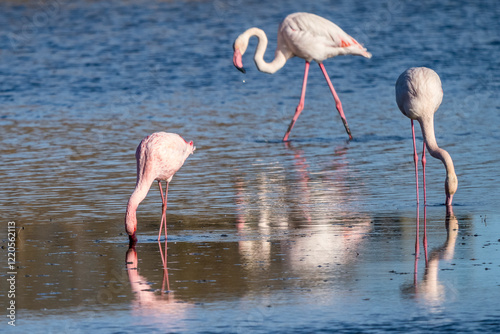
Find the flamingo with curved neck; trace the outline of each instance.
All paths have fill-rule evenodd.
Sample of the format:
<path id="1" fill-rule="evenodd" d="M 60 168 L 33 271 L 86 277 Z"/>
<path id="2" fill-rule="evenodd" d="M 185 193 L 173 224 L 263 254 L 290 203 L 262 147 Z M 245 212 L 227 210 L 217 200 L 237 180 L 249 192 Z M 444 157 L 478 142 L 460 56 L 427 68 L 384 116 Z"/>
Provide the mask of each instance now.
<path id="1" fill-rule="evenodd" d="M 446 199 L 445 204 L 451 208 L 453 196 L 457 192 L 458 182 L 452 159 L 448 152 L 437 145 L 434 129 L 434 114 L 440 106 L 443 96 L 443 92 L 440 79 L 437 73 L 431 69 L 422 67 L 408 69 L 400 75 L 395 85 L 397 105 L 403 114 L 411 119 L 411 123 L 413 139 L 415 171 L 417 185 L 416 190 L 418 204 L 418 169 L 417 165 L 418 159 L 416 148 L 415 136 L 413 120 L 417 120 L 421 128 L 424 141 L 423 148 L 422 161 L 424 180 L 424 204 L 426 204 L 425 181 L 425 148 L 427 148 L 432 157 L 441 160 L 446 170 L 445 189 Z"/>
<path id="2" fill-rule="evenodd" d="M 159 242 L 163 226 L 165 226 L 165 238 L 167 233 L 166 216 L 168 186 L 174 175 L 182 166 L 187 157 L 194 152 L 195 148 L 192 141 L 188 143 L 180 135 L 172 133 L 158 132 L 150 135 L 143 139 L 136 150 L 137 172 L 136 186 L 128 202 L 125 217 L 125 228 L 129 236 L 130 243 L 134 245 L 137 240 L 136 234 L 137 226 L 136 212 L 139 205 L 146 196 L 154 180 L 158 181 L 159 188 L 162 199 L 162 215 L 158 238 Z M 165 196 L 163 193 L 161 183 L 162 179 L 166 181 Z"/>
<path id="3" fill-rule="evenodd" d="M 259 40 L 254 56 L 254 60 L 259 71 L 272 74 L 282 68 L 288 59 L 296 56 L 305 60 L 305 69 L 300 100 L 292 120 L 282 141 L 287 141 L 293 127 L 304 107 L 304 103 L 310 62 L 314 60 L 318 63 L 336 103 L 336 107 L 340 115 L 349 138 L 353 139 L 340 101 L 323 64 L 323 60 L 340 55 L 358 55 L 371 59 L 371 54 L 353 38 L 332 22 L 314 14 L 306 13 L 295 13 L 287 16 L 281 23 L 278 30 L 277 46 L 274 59 L 270 62 L 264 61 L 264 55 L 269 41 L 264 31 L 255 27 L 247 30 L 236 39 L 233 45 L 234 52 L 233 57 L 233 62 L 236 68 L 242 72 L 246 72 L 243 66 L 242 57 L 246 52 L 250 38 L 255 35 Z"/>

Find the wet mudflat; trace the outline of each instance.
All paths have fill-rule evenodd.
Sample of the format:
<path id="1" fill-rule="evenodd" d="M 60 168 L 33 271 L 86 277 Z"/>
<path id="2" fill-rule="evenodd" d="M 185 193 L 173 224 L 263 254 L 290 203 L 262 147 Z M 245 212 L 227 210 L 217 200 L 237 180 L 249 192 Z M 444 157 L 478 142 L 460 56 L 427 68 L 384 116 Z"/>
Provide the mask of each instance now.
<path id="1" fill-rule="evenodd" d="M 10 27 L 0 37 L 0 154 L 2 245 L 7 249 L 7 222 L 16 222 L 16 327 L 8 326 L 6 316 L 0 327 L 9 332 L 157 332 L 424 332 L 499 332 L 500 263 L 499 164 L 498 128 L 500 103 L 497 98 L 499 64 L 492 55 L 498 53 L 499 6 L 494 2 L 444 4 L 435 2 L 331 3 L 320 1 L 306 5 L 294 2 L 285 5 L 236 2 L 57 2 L 48 7 L 38 3 L 9 1 L 0 2 L 0 24 Z M 250 53 L 243 58 L 248 74 L 240 74 L 232 65 L 232 42 L 247 27 L 258 26 L 268 32 L 269 48 L 266 59 L 273 57 L 278 21 L 293 11 L 312 11 L 333 20 L 367 47 L 374 58 L 340 57 L 325 62 L 343 104 L 355 140 L 349 142 L 319 68 L 311 66 L 305 109 L 286 144 L 280 142 L 298 102 L 304 61 L 292 58 L 283 69 L 271 76 L 256 71 Z M 444 170 L 439 160 L 427 158 L 427 207 L 416 207 L 410 124 L 395 105 L 394 84 L 399 74 L 409 66 L 430 66 L 441 76 L 445 97 L 435 119 L 437 141 L 454 159 L 459 185 L 451 215 L 447 215 L 444 204 Z M 135 183 L 135 148 L 143 137 L 155 131 L 175 132 L 196 143 L 197 150 L 174 177 L 169 194 L 167 247 L 156 242 L 162 202 L 155 186 L 138 210 L 138 244 L 131 250 L 123 226 L 125 207 Z M 9 303 L 7 254 L 2 252 L 0 306 L 5 310 Z M 418 241 L 415 223 L 421 226 Z M 415 257 L 415 242 L 421 245 Z"/>

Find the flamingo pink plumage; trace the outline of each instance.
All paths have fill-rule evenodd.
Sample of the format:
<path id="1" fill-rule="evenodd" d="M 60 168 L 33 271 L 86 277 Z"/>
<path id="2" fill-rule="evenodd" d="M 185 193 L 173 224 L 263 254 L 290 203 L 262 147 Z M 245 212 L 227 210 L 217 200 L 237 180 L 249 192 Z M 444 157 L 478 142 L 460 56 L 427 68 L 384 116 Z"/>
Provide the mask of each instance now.
<path id="1" fill-rule="evenodd" d="M 150 135 L 143 139 L 137 148 L 136 152 L 137 168 L 137 177 L 135 189 L 128 202 L 125 218 L 125 227 L 131 243 L 135 243 L 137 240 L 136 236 L 137 224 L 136 212 L 138 206 L 146 196 L 154 180 L 157 179 L 162 199 L 162 215 L 158 238 L 160 240 L 162 228 L 165 225 L 165 236 L 167 235 L 166 216 L 168 186 L 173 176 L 182 166 L 187 157 L 194 152 L 195 148 L 192 141 L 188 143 L 180 135 L 172 133 L 158 132 Z M 165 197 L 163 194 L 161 183 L 162 179 L 166 181 Z"/>
<path id="2" fill-rule="evenodd" d="M 416 148 L 415 136 L 413 120 L 417 120 L 421 128 L 424 141 L 422 159 L 424 182 L 424 205 L 426 204 L 425 181 L 425 147 L 432 156 L 442 161 L 446 169 L 445 190 L 447 207 L 451 208 L 452 200 L 458 186 L 458 181 L 456 176 L 452 159 L 448 152 L 438 147 L 435 137 L 434 128 L 434 114 L 442 103 L 443 93 L 441 82 L 437 73 L 431 69 L 423 67 L 418 68 L 411 68 L 402 73 L 397 80 L 395 87 L 397 104 L 402 113 L 406 116 L 411 119 L 412 134 L 413 138 L 414 157 L 416 180 L 417 185 L 416 189 L 417 203 L 419 202 L 418 191 L 418 169 L 417 165 L 418 159 Z"/>
<path id="3" fill-rule="evenodd" d="M 334 98 L 336 106 L 350 139 L 352 136 L 339 99 L 322 62 L 326 59 L 340 55 L 358 55 L 371 59 L 371 54 L 351 36 L 346 33 L 339 27 L 330 21 L 314 14 L 306 13 L 294 13 L 287 16 L 281 23 L 278 30 L 277 45 L 274 61 L 267 63 L 263 58 L 268 42 L 265 32 L 258 28 L 251 28 L 247 30 L 236 39 L 233 46 L 234 50 L 233 61 L 236 68 L 245 73 L 242 62 L 242 56 L 247 50 L 249 39 L 253 36 L 257 36 L 259 41 L 254 58 L 257 68 L 261 71 L 267 73 L 274 73 L 283 67 L 288 59 L 296 56 L 305 60 L 305 68 L 300 101 L 297 107 L 293 118 L 283 139 L 287 141 L 290 133 L 304 106 L 305 95 L 310 61 L 314 60 L 318 63 Z"/>

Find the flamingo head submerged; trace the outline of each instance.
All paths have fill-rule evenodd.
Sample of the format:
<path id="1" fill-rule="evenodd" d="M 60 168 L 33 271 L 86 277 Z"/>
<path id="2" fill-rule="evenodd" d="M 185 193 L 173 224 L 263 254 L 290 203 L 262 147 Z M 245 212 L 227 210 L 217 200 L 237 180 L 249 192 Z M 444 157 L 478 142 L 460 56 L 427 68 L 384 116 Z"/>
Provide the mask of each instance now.
<path id="1" fill-rule="evenodd" d="M 125 226 L 127 233 L 129 237 L 129 244 L 130 246 L 134 246 L 137 242 L 136 229 L 137 231 L 137 221 L 135 218 L 135 213 L 133 214 L 133 218 L 128 216 L 128 211 L 126 217 L 125 222 Z"/>

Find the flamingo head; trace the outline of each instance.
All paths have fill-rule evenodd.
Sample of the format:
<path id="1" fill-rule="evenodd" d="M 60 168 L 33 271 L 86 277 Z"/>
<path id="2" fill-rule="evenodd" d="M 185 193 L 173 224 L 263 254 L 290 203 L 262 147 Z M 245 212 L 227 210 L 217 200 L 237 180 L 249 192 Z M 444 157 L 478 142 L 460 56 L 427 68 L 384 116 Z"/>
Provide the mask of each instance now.
<path id="1" fill-rule="evenodd" d="M 137 227 L 136 209 L 137 207 L 131 204 L 130 199 L 129 201 L 125 216 L 125 229 L 127 233 L 129 236 L 129 244 L 134 246 L 137 241 L 136 233 Z"/>
<path id="2" fill-rule="evenodd" d="M 236 68 L 243 73 L 247 73 L 243 66 L 242 61 L 242 57 L 246 50 L 248 45 L 248 40 L 243 39 L 240 35 L 235 41 L 233 45 L 234 54 L 233 55 L 233 63 Z"/>
<path id="3" fill-rule="evenodd" d="M 446 203 L 447 206 L 451 206 L 452 202 L 453 196 L 456 192 L 458 187 L 458 180 L 455 174 L 450 174 L 452 175 L 447 175 L 445 182 Z"/>
<path id="4" fill-rule="evenodd" d="M 129 244 L 134 246 L 137 241 L 136 233 L 137 227 L 137 221 L 134 222 L 130 219 L 126 219 L 125 225 L 127 234 L 129 235 Z"/>

